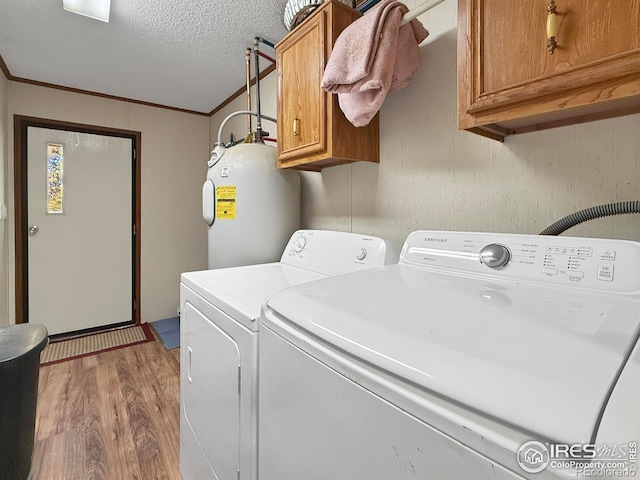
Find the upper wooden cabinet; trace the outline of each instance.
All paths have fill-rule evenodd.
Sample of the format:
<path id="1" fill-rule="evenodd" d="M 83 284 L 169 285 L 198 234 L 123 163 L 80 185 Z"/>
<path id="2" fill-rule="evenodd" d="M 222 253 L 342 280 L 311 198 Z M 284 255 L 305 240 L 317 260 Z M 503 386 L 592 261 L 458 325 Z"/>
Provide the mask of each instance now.
<path id="1" fill-rule="evenodd" d="M 507 135 L 640 112 L 640 0 L 613 2 L 609 0 L 556 0 L 558 31 L 556 38 L 558 47 L 552 55 L 547 48 L 546 28 L 548 0 L 458 0 L 458 93 L 459 127 L 500 140 Z"/>
<path id="2" fill-rule="evenodd" d="M 311 16 L 276 45 L 277 91 L 277 141 L 278 168 L 295 168 L 307 170 L 320 170 L 324 167 L 357 161 L 379 162 L 379 119 L 377 114 L 367 127 L 355 128 L 344 116 L 338 105 L 337 95 L 325 93 L 320 86 L 323 72 L 335 41 L 342 30 L 360 16 L 359 12 L 336 0 L 330 0 L 324 2 Z"/>

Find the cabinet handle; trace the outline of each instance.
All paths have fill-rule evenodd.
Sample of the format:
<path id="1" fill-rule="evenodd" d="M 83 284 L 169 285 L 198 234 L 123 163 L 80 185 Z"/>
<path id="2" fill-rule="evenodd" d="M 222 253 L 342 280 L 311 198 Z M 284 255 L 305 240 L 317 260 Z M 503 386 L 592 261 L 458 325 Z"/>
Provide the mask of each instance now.
<path id="1" fill-rule="evenodd" d="M 553 54 L 558 45 L 555 39 L 557 34 L 558 27 L 557 20 L 557 14 L 555 2 L 554 0 L 549 0 L 549 3 L 547 7 L 547 11 L 548 13 L 546 23 L 547 43 L 547 47 L 551 55 Z"/>
<path id="2" fill-rule="evenodd" d="M 299 118 L 296 116 L 294 116 L 293 119 L 293 135 L 295 136 L 299 136 L 298 129 Z"/>

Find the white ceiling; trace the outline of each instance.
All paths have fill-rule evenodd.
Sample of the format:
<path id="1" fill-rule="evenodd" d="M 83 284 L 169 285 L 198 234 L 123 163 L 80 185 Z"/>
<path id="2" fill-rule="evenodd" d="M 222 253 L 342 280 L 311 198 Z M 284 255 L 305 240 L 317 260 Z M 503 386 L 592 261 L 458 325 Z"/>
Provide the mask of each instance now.
<path id="1" fill-rule="evenodd" d="M 253 46 L 254 36 L 260 36 L 275 43 L 287 34 L 281 18 L 287 0 L 266 1 L 256 0 L 111 0 L 110 23 L 105 23 L 65 11 L 60 0 L 0 0 L 0 54 L 13 77 L 42 82 L 194 111 L 208 113 L 245 84 L 245 49 Z M 272 57 L 276 55 L 270 47 L 261 43 L 260 51 Z M 259 67 L 263 70 L 272 63 L 261 57 Z"/>

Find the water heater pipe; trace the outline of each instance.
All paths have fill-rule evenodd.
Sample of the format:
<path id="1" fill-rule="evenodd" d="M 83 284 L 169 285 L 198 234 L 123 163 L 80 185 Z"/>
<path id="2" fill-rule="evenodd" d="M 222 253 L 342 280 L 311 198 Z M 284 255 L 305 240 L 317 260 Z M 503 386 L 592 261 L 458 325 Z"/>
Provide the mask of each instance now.
<path id="1" fill-rule="evenodd" d="M 222 158 L 226 149 L 222 140 L 223 131 L 228 121 L 232 118 L 239 115 L 252 115 L 260 118 L 257 112 L 246 110 L 240 110 L 242 111 L 237 111 L 230 114 L 223 120 L 219 128 L 218 133 L 217 140 L 214 145 L 214 149 L 211 151 L 211 155 L 208 163 L 208 167 L 211 168 Z M 277 122 L 275 118 L 261 114 L 262 117 L 275 123 Z"/>
<path id="2" fill-rule="evenodd" d="M 259 54 L 259 48 L 260 37 L 254 37 L 254 44 L 253 48 L 255 60 L 256 90 L 256 109 L 257 113 L 255 141 L 258 142 L 262 142 L 263 132 L 262 133 L 261 114 L 260 85 L 260 81 Z"/>
<path id="3" fill-rule="evenodd" d="M 259 51 L 258 50 L 258 55 L 266 59 L 275 64 L 276 62 L 277 61 L 273 58 Z"/>
<path id="4" fill-rule="evenodd" d="M 256 37 L 257 40 L 272 48 L 276 48 L 275 47 L 274 43 L 267 40 L 262 37 L 258 37 L 260 36 Z"/>
<path id="5" fill-rule="evenodd" d="M 246 69 L 246 86 L 247 106 L 247 110 L 251 112 L 251 95 L 250 90 L 251 84 L 250 71 L 251 49 L 247 48 L 245 53 Z M 252 134 L 252 122 L 251 115 L 247 115 L 247 128 L 248 126 L 247 135 L 248 139 Z"/>

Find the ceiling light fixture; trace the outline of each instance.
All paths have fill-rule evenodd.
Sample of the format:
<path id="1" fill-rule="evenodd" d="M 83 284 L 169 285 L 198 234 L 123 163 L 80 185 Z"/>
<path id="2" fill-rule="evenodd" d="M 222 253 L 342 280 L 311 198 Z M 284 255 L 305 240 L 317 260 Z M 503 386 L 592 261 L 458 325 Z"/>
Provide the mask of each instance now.
<path id="1" fill-rule="evenodd" d="M 109 22 L 110 4 L 110 0 L 63 0 L 63 8 L 64 10 L 88 17 L 105 22 Z"/>

